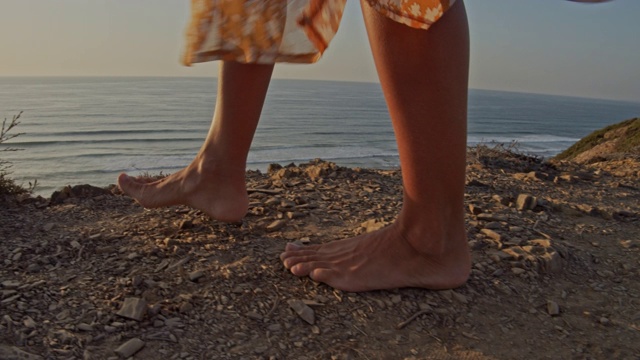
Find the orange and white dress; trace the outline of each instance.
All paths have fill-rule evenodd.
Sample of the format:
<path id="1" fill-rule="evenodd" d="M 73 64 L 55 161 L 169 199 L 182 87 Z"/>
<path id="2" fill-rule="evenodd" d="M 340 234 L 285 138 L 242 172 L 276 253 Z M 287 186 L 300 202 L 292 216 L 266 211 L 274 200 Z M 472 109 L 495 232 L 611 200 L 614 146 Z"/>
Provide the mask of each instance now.
<path id="1" fill-rule="evenodd" d="M 182 61 L 186 66 L 194 63 L 219 60 L 267 64 L 278 62 L 312 63 L 318 60 L 326 49 L 339 27 L 346 0 L 191 0 L 191 18 L 187 33 L 187 46 Z M 365 0 L 375 9 L 389 18 L 414 28 L 426 29 L 440 18 L 451 7 L 455 0 Z"/>

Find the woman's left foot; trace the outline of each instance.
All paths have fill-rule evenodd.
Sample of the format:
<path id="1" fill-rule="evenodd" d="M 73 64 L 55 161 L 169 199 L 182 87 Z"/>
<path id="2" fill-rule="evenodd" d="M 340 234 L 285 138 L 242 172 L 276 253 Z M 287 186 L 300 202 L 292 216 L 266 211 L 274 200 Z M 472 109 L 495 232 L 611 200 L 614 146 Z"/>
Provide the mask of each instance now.
<path id="1" fill-rule="evenodd" d="M 454 238 L 446 239 L 445 251 L 437 254 L 426 253 L 418 251 L 400 230 L 399 226 L 395 224 L 380 230 L 353 238 L 335 241 L 327 244 L 308 246 L 301 246 L 289 243 L 280 257 L 285 267 L 297 276 L 308 276 L 315 281 L 322 282 L 336 289 L 353 292 L 410 287 L 416 287 L 436 290 L 456 288 L 464 284 L 469 277 L 471 264 L 470 254 L 464 229 Z M 424 234 L 423 242 L 429 242 L 429 234 Z"/>

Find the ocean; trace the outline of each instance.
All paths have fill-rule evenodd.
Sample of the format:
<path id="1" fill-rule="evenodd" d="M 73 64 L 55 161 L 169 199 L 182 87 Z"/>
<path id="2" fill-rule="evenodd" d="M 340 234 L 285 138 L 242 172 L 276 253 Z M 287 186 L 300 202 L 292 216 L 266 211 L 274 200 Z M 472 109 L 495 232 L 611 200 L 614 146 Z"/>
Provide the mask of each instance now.
<path id="1" fill-rule="evenodd" d="M 37 179 L 36 194 L 47 196 L 64 185 L 89 184 L 103 186 L 114 183 L 118 173 L 170 173 L 187 165 L 197 152 L 207 133 L 211 121 L 216 93 L 216 78 L 172 78 L 6 77 L 0 79 L 0 121 L 23 111 L 20 124 L 15 130 L 23 134 L 0 146 L 0 150 L 8 146 L 22 150 L 0 153 L 0 159 L 12 162 L 11 177 L 24 184 Z M 399 167 L 397 148 L 380 86 L 372 83 L 295 80 L 272 80 L 263 113 L 249 156 L 247 168 L 264 171 L 270 163 L 298 163 L 317 158 L 333 161 L 340 165 L 381 168 Z M 640 103 L 470 89 L 468 139 L 469 146 L 481 143 L 517 143 L 518 150 L 545 157 L 555 155 L 596 129 L 627 119 L 640 116 Z"/>

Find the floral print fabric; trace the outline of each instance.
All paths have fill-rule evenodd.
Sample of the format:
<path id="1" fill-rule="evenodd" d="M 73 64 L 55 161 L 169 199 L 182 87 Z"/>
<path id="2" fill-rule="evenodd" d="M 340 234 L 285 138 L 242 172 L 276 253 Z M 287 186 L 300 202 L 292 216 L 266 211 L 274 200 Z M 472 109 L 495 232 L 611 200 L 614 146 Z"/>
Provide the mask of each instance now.
<path id="1" fill-rule="evenodd" d="M 187 32 L 187 46 L 183 59 L 185 65 L 204 61 L 221 60 L 267 64 L 277 62 L 287 62 L 310 63 L 317 61 L 328 46 L 339 26 L 346 0 L 191 0 L 191 19 Z M 389 18 L 415 28 L 426 29 L 443 15 L 455 0 L 366 0 L 372 7 Z"/>

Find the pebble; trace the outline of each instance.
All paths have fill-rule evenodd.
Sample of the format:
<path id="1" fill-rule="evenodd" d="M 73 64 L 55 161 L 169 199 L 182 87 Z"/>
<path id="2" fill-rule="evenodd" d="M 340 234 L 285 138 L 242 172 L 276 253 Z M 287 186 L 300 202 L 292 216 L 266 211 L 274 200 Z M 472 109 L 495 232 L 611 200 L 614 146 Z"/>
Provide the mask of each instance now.
<path id="1" fill-rule="evenodd" d="M 283 228 L 286 224 L 287 223 L 286 220 L 280 219 L 273 222 L 266 227 L 266 230 L 269 232 L 277 231 Z"/>
<path id="2" fill-rule="evenodd" d="M 549 315 L 554 316 L 558 316 L 560 313 L 560 309 L 559 305 L 556 302 L 549 300 L 547 302 L 547 311 Z"/>
<path id="3" fill-rule="evenodd" d="M 468 301 L 465 295 L 464 295 L 452 290 L 452 297 L 457 301 L 461 303 L 466 304 L 468 303 Z"/>
<path id="4" fill-rule="evenodd" d="M 86 331 L 89 332 L 95 330 L 92 328 L 94 327 L 90 325 L 85 323 L 81 323 L 77 325 L 78 330 Z"/>
<path id="5" fill-rule="evenodd" d="M 7 304 L 11 303 L 16 300 L 20 298 L 21 296 L 21 294 L 17 294 L 17 295 L 12 296 L 1 301 L 0 303 L 3 304 Z"/>
<path id="6" fill-rule="evenodd" d="M 263 319 L 263 316 L 258 313 L 255 311 L 251 311 L 247 313 L 246 316 L 252 319 L 257 320 L 259 321 Z"/>
<path id="7" fill-rule="evenodd" d="M 315 314 L 313 309 L 312 309 L 301 300 L 292 299 L 288 301 L 289 306 L 295 311 L 298 316 L 308 323 L 312 325 L 315 323 Z"/>
<path id="8" fill-rule="evenodd" d="M 196 281 L 204 276 L 204 272 L 200 270 L 198 270 L 191 272 L 189 275 L 189 280 L 193 282 L 198 282 Z"/>
<path id="9" fill-rule="evenodd" d="M 516 200 L 516 209 L 520 211 L 533 210 L 537 205 L 537 199 L 534 197 L 530 195 L 526 194 L 519 194 Z"/>
<path id="10" fill-rule="evenodd" d="M 36 323 L 31 317 L 27 316 L 23 321 L 24 325 L 28 328 L 34 328 L 36 327 Z"/>
<path id="11" fill-rule="evenodd" d="M 132 338 L 117 348 L 114 352 L 122 358 L 128 358 L 135 354 L 143 348 L 145 344 L 143 341 L 138 338 Z"/>
<path id="12" fill-rule="evenodd" d="M 144 299 L 136 298 L 125 298 L 124 302 L 121 308 L 117 313 L 119 316 L 137 321 L 141 321 L 143 317 L 147 310 L 147 303 Z"/>
<path id="13" fill-rule="evenodd" d="M 499 242 L 500 240 L 501 242 L 502 237 L 500 234 L 490 229 L 485 228 L 480 230 L 480 232 L 490 238 Z"/>
<path id="14" fill-rule="evenodd" d="M 20 282 L 12 280 L 6 280 L 1 283 L 2 287 L 6 289 L 17 289 L 21 284 Z"/>
<path id="15" fill-rule="evenodd" d="M 514 275 L 519 275 L 525 273 L 526 271 L 527 270 L 518 267 L 515 267 L 511 268 L 512 273 L 516 274 Z"/>
<path id="16" fill-rule="evenodd" d="M 181 314 L 186 314 L 190 313 L 193 309 L 194 308 L 192 304 L 189 302 L 183 302 L 180 306 L 179 310 Z"/>

